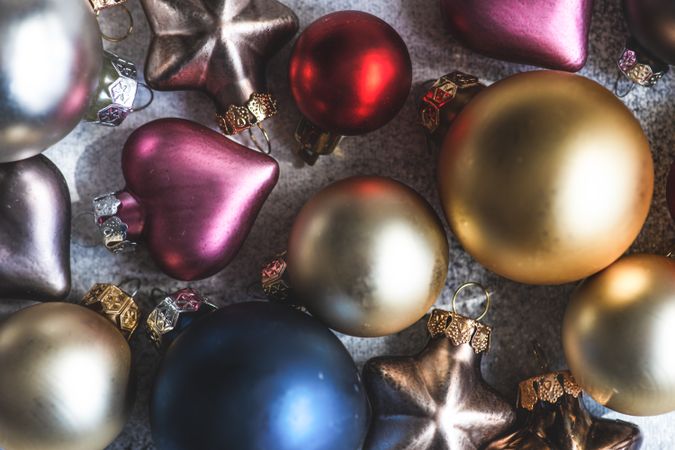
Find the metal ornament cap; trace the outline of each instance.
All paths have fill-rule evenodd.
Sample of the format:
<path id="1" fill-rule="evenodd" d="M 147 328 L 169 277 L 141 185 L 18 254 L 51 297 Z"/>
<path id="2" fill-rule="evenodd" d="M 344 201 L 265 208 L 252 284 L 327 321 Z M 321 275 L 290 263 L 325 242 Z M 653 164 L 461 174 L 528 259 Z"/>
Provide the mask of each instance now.
<path id="1" fill-rule="evenodd" d="M 149 22 L 152 37 L 146 63 L 145 77 L 151 88 L 158 90 L 199 90 L 208 94 L 217 104 L 217 121 L 225 134 L 236 134 L 277 113 L 276 101 L 268 92 L 265 72 L 268 61 L 295 35 L 299 26 L 298 18 L 290 8 L 275 0 L 142 0 L 141 2 Z"/>
<path id="2" fill-rule="evenodd" d="M 642 434 L 636 425 L 618 420 L 610 420 L 591 416 L 581 401 L 582 391 L 568 371 L 546 373 L 520 382 L 519 393 L 520 418 L 517 430 L 496 440 L 487 446 L 486 450 L 532 449 L 549 450 L 577 449 L 592 450 L 638 450 L 642 443 Z"/>
<path id="3" fill-rule="evenodd" d="M 438 146 L 440 144 L 448 129 L 456 117 L 475 95 L 482 91 L 486 86 L 480 82 L 478 78 L 472 75 L 457 71 L 453 71 L 437 79 L 422 98 L 418 114 L 418 118 L 425 131 Z"/>
<path id="4" fill-rule="evenodd" d="M 648 54 L 634 39 L 630 39 L 627 43 L 617 63 L 620 70 L 624 76 L 634 83 L 644 87 L 652 87 L 669 71 L 669 66 L 665 64 L 648 55 Z"/>
<path id="5" fill-rule="evenodd" d="M 2 260 L 0 267 L 0 297 L 6 299 L 23 299 L 45 301 L 65 299 L 71 287 L 70 246 L 71 216 L 70 196 L 66 182 L 58 168 L 46 157 L 39 155 L 22 161 L 0 165 L 0 253 Z"/>
<path id="6" fill-rule="evenodd" d="M 216 306 L 212 304 L 204 297 L 196 291 L 190 288 L 186 288 L 175 292 L 166 296 L 150 314 L 147 319 L 146 323 L 146 327 L 151 339 L 158 349 L 165 349 L 189 326 L 196 320 L 216 310 Z"/>
<path id="7" fill-rule="evenodd" d="M 288 300 L 291 295 L 292 290 L 287 271 L 288 265 L 284 257 L 285 253 L 272 260 L 261 271 L 261 280 L 262 288 L 266 296 L 271 300 L 284 301 Z"/>
<path id="8" fill-rule="evenodd" d="M 299 121 L 294 134 L 295 139 L 299 145 L 299 154 L 305 163 L 311 166 L 315 164 L 320 156 L 333 153 L 344 137 L 344 136 L 328 132 L 323 130 L 303 117 Z"/>
<path id="9" fill-rule="evenodd" d="M 108 51 L 104 51 L 103 66 L 99 83 L 98 91 L 94 97 L 84 119 L 101 125 L 112 126 L 119 126 L 134 109 L 134 104 L 139 84 L 137 80 L 137 71 L 133 62 L 124 59 Z"/>
<path id="10" fill-rule="evenodd" d="M 85 295 L 82 300 L 81 304 L 95 311 L 110 320 L 128 341 L 137 327 L 140 319 L 140 312 L 138 306 L 131 295 L 128 294 L 119 287 L 112 284 L 103 284 L 99 283 L 94 285 Z"/>
<path id="11" fill-rule="evenodd" d="M 122 200 L 118 197 L 118 193 L 110 193 L 94 198 L 93 203 L 94 217 L 95 223 L 98 227 L 102 239 L 105 247 L 113 254 L 129 253 L 135 250 L 137 243 L 128 238 L 128 225 L 118 216 L 118 212 L 122 206 Z"/>

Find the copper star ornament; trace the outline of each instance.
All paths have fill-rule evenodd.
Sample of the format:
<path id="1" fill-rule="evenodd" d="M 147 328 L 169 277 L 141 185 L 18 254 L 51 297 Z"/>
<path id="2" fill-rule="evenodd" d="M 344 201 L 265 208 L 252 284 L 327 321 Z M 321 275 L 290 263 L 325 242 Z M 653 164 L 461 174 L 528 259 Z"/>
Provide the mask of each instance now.
<path id="1" fill-rule="evenodd" d="M 298 30 L 298 18 L 290 8 L 275 0 L 141 0 L 153 35 L 146 62 L 145 76 L 148 84 L 155 90 L 199 90 L 208 94 L 217 103 L 217 120 L 224 134 L 234 134 L 243 131 L 275 114 L 277 110 L 276 100 L 267 90 L 265 71 L 268 60 L 288 42 Z"/>
<path id="2" fill-rule="evenodd" d="M 519 389 L 519 406 L 521 410 L 520 427 L 514 432 L 491 443 L 485 450 L 508 450 L 515 449 L 538 450 L 638 450 L 642 445 L 642 434 L 636 425 L 618 420 L 611 420 L 593 417 L 583 405 L 581 401 L 582 391 L 568 371 L 544 374 L 521 382 Z"/>
<path id="3" fill-rule="evenodd" d="M 512 407 L 504 400 L 483 380 L 480 370 L 481 355 L 489 347 L 490 328 L 472 319 L 442 310 L 434 310 L 427 324 L 431 339 L 424 350 L 414 357 L 380 357 L 369 360 L 364 367 L 364 381 L 373 409 L 373 419 L 364 450 L 466 450 L 477 449 L 508 429 L 515 420 L 515 413 Z"/>

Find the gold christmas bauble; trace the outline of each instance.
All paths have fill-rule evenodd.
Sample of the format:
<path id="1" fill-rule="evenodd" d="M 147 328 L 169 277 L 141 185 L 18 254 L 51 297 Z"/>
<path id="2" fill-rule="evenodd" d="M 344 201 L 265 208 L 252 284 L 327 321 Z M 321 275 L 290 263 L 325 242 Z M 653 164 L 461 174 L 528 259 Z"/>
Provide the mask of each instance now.
<path id="1" fill-rule="evenodd" d="M 105 448 L 121 431 L 130 413 L 132 398 L 129 386 L 131 355 L 127 342 L 114 325 L 105 318 L 82 306 L 64 303 L 45 303 L 23 309 L 0 323 L 0 448 L 7 450 L 97 450 Z"/>
<path id="2" fill-rule="evenodd" d="M 292 228 L 288 250 L 288 270 L 291 283 L 299 301 L 314 315 L 335 330 L 355 336 L 380 336 L 395 333 L 411 325 L 422 317 L 433 304 L 445 284 L 448 262 L 448 245 L 442 224 L 430 205 L 415 191 L 403 184 L 388 178 L 371 176 L 350 178 L 334 183 L 318 193 L 302 208 Z"/>
<path id="3" fill-rule="evenodd" d="M 558 284 L 578 280 L 601 270 L 617 259 L 632 243 L 646 219 L 653 191 L 653 165 L 648 141 L 635 117 L 612 93 L 595 82 L 578 75 L 553 71 L 535 71 L 515 75 L 498 82 L 480 92 L 456 118 L 444 140 L 438 168 L 439 187 L 442 204 L 451 229 L 466 251 L 487 268 L 509 279 L 530 284 Z"/>
<path id="4" fill-rule="evenodd" d="M 563 327 L 563 340 L 566 358 L 575 379 L 596 401 L 614 410 L 631 415 L 655 415 L 675 410 L 675 359 L 672 354 L 675 341 L 675 261 L 662 256 L 638 254 L 622 258 L 598 274 L 586 280 L 575 290 L 566 312 Z"/>

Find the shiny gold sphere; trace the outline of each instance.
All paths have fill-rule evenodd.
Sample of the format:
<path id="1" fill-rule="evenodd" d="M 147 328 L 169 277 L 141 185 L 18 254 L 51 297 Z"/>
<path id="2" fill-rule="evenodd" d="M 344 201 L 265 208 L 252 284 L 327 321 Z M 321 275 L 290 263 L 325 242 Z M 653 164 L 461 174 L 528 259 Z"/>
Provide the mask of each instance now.
<path id="1" fill-rule="evenodd" d="M 563 341 L 567 361 L 576 380 L 596 401 L 619 412 L 632 415 L 655 415 L 675 410 L 675 359 L 673 355 L 675 340 L 675 261 L 662 256 L 639 254 L 622 258 L 603 271 L 583 282 L 575 291 L 566 311 L 563 327 Z"/>
<path id="2" fill-rule="evenodd" d="M 65 303 L 45 303 L 23 309 L 6 319 L 0 326 L 0 448 L 7 450 L 96 450 L 105 448 L 121 431 L 127 420 L 131 408 L 132 398 L 129 386 L 131 356 L 129 346 L 119 331 L 107 319 L 84 307 Z"/>
<path id="3" fill-rule="evenodd" d="M 610 92 L 595 82 L 577 75 L 553 71 L 534 71 L 511 76 L 485 89 L 475 97 L 456 119 L 445 138 L 439 162 L 438 175 L 441 200 L 450 227 L 467 252 L 487 268 L 509 279 L 530 284 L 559 284 L 584 278 L 604 268 L 620 257 L 636 237 L 646 219 L 653 191 L 653 165 L 648 141 L 633 114 Z"/>
<path id="4" fill-rule="evenodd" d="M 442 224 L 430 205 L 417 193 L 405 185 L 391 179 L 373 176 L 348 178 L 332 184 L 315 195 L 301 210 L 292 229 L 288 250 L 288 269 L 292 286 L 300 301 L 314 315 L 335 330 L 355 336 L 380 336 L 395 333 L 411 325 L 422 317 L 433 304 L 443 287 L 446 279 L 449 249 Z"/>

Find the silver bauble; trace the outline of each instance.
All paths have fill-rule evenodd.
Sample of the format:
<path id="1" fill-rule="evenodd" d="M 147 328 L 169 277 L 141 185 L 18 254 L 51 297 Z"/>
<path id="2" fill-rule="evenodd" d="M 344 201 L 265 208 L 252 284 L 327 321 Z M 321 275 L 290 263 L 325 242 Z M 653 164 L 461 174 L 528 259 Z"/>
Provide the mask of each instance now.
<path id="1" fill-rule="evenodd" d="M 102 63 L 102 51 L 101 34 L 94 13 L 86 0 L 1 0 L 0 5 L 0 163 L 15 161 L 34 156 L 60 140 L 78 124 L 89 104 L 97 85 Z"/>

